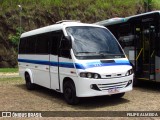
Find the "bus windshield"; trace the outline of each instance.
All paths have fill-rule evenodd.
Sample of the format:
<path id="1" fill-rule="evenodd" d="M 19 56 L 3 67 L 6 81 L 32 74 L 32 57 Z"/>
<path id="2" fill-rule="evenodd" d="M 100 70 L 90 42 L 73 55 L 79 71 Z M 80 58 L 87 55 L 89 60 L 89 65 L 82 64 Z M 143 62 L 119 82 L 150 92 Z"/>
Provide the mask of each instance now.
<path id="1" fill-rule="evenodd" d="M 116 40 L 113 36 L 107 29 L 98 27 L 84 26 L 75 26 L 73 27 L 67 27 L 66 30 L 69 36 L 72 36 L 73 40 L 72 46 L 75 56 L 80 59 L 88 59 L 105 58 L 103 59 L 110 58 L 120 58 L 125 57 L 119 45 Z"/>

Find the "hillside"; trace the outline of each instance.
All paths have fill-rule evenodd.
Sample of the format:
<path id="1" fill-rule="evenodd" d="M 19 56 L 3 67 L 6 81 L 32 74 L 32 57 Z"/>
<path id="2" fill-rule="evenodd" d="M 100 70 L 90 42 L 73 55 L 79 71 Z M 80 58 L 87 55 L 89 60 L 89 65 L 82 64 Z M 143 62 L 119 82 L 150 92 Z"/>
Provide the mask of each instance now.
<path id="1" fill-rule="evenodd" d="M 65 19 L 69 20 L 71 19 L 75 20 L 79 20 L 83 22 L 91 23 L 110 18 L 117 17 L 123 17 L 140 13 L 144 12 L 143 1 L 144 0 L 88 0 L 76 0 L 76 2 L 73 0 L 66 0 L 64 3 L 64 0 L 10 0 L 0 0 L 0 68 L 3 67 L 16 67 L 17 65 L 17 41 L 13 41 L 18 37 L 19 37 L 19 33 L 18 31 L 20 27 L 20 15 L 22 19 L 22 27 L 23 31 L 27 31 L 41 27 L 53 24 L 57 21 Z M 152 10 L 156 10 L 160 7 L 160 3 L 159 0 L 153 0 L 152 6 Z M 22 7 L 21 13 L 18 6 L 20 4 Z"/>

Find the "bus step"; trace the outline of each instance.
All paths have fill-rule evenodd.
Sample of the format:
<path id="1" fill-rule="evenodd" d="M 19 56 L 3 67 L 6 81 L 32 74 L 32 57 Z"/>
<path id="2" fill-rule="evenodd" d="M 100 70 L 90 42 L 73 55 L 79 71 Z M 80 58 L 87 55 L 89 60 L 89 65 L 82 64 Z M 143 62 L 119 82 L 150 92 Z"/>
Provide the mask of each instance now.
<path id="1" fill-rule="evenodd" d="M 154 74 L 144 73 L 139 76 L 137 76 L 137 79 L 146 80 L 155 80 L 155 75 Z"/>
<path id="2" fill-rule="evenodd" d="M 142 80 L 146 80 L 155 81 L 155 79 L 143 78 L 138 78 L 136 79 Z"/>
<path id="3" fill-rule="evenodd" d="M 138 78 L 136 79 L 143 80 L 149 80 L 149 78 Z"/>

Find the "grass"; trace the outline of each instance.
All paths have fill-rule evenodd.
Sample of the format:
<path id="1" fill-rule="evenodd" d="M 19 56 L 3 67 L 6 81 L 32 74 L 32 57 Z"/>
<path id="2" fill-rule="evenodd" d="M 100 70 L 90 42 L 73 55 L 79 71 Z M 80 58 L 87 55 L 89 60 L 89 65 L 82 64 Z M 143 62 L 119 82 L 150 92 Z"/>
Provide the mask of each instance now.
<path id="1" fill-rule="evenodd" d="M 130 9 L 134 10 L 136 8 L 134 7 L 137 3 L 138 4 L 144 0 L 141 0 L 108 0 L 77 0 L 76 2 L 73 0 L 68 0 L 64 2 L 63 0 L 2 0 L 1 2 L 0 0 L 1 8 L 4 14 L 4 10 L 11 11 L 9 10 L 14 10 L 18 11 L 19 9 L 17 5 L 19 5 L 19 4 L 24 8 L 26 9 L 27 8 L 36 6 L 36 8 L 46 9 L 50 9 L 54 7 L 62 8 L 66 8 L 67 9 L 71 7 L 75 7 L 77 9 L 82 9 L 80 8 L 85 7 L 87 10 L 89 6 L 90 8 L 91 9 L 86 11 L 90 11 L 89 12 L 94 10 L 94 12 L 101 10 L 107 10 L 105 9 L 112 10 L 114 6 L 114 9 L 118 9 L 115 11 L 121 11 L 121 5 L 122 7 L 124 6 Z M 86 10 L 82 11 L 80 12 L 86 12 L 84 11 Z M 64 10 L 63 12 L 65 12 Z M 93 7 L 90 7 L 91 6 Z"/>
<path id="2" fill-rule="evenodd" d="M 0 74 L 1 72 L 4 73 L 13 73 L 18 72 L 18 68 L 0 68 Z"/>
<path id="3" fill-rule="evenodd" d="M 156 9 L 160 9 L 160 1 L 158 0 L 151 0 L 153 1 L 152 5 L 153 3 L 153 8 Z"/>
<path id="4" fill-rule="evenodd" d="M 88 22 L 90 23 L 109 18 L 116 17 L 124 17 L 136 14 L 137 10 L 142 7 L 143 7 L 143 2 L 144 0 L 98 0 L 77 0 L 76 2 L 73 0 L 68 0 L 64 2 L 63 0 L 4 0 L 0 1 L 1 6 L 0 9 L 0 14 L 9 13 L 7 12 L 16 11 L 18 15 L 19 9 L 17 5 L 21 4 L 22 8 L 22 15 L 23 13 L 25 19 L 30 16 L 34 19 L 34 11 L 38 10 L 38 19 L 42 19 L 39 15 L 41 10 L 41 12 L 43 12 L 47 10 L 50 13 L 55 15 L 54 18 L 55 16 L 58 20 L 67 19 L 78 19 L 82 21 L 83 22 Z M 159 0 L 152 0 L 153 2 L 153 7 L 154 9 L 154 5 L 157 9 L 160 7 L 160 3 Z M 46 21 L 45 25 L 48 22 Z"/>
<path id="5" fill-rule="evenodd" d="M 19 5 L 19 3 L 22 7 L 22 14 L 26 14 L 24 15 L 27 16 L 28 11 L 32 13 L 35 9 L 42 10 L 42 11 L 47 10 L 51 12 L 49 13 L 53 13 L 57 15 L 56 16 L 60 15 L 61 20 L 66 18 L 66 14 L 68 14 L 71 16 L 72 20 L 73 18 L 82 17 L 82 14 L 86 15 L 83 21 L 89 21 L 85 19 L 88 18 L 88 17 L 92 19 L 94 18 L 93 16 L 99 17 L 102 21 L 104 18 L 115 17 L 120 17 L 127 16 L 131 15 L 136 14 L 138 7 L 143 7 L 143 4 L 144 0 L 99 0 L 77 0 L 76 2 L 73 0 L 68 0 L 64 2 L 63 0 L 4 0 L 0 1 L 0 14 L 2 14 L 6 13 L 10 11 L 16 11 L 18 15 L 19 11 L 19 9 L 17 5 Z M 152 4 L 153 8 L 158 9 L 160 8 L 160 1 L 158 0 L 152 0 Z M 109 16 L 109 14 L 112 14 L 112 16 Z M 117 15 L 119 16 L 114 16 Z M 36 9 L 35 7 L 36 5 Z M 77 12 L 78 10 L 78 14 Z"/>
<path id="6" fill-rule="evenodd" d="M 21 81 L 23 79 L 20 77 L 13 77 L 9 78 L 0 78 L 0 82 L 4 82 L 8 81 L 12 82 L 10 81 Z"/>
<path id="7" fill-rule="evenodd" d="M 16 51 L 17 47 L 13 44 L 10 44 L 15 41 L 9 41 L 9 35 L 13 35 L 12 36 L 16 35 L 16 30 L 19 26 L 19 20 L 21 15 L 22 21 L 22 27 L 24 31 L 27 31 L 53 24 L 57 21 L 68 19 L 69 20 L 79 20 L 82 22 L 90 23 L 94 23 L 103 20 L 116 17 L 125 17 L 137 14 L 138 11 L 143 12 L 144 10 L 144 3 L 143 5 L 144 0 L 75 0 L 77 1 L 71 0 L 19 0 L 0 0 L 0 23 L 3 25 L 0 25 L 0 38 L 8 44 L 11 48 L 14 47 Z M 153 10 L 159 9 L 160 7 L 160 1 L 158 0 L 152 0 Z M 0 72 L 12 72 L 16 71 L 17 72 L 19 70 L 5 69 L 0 69 Z M 22 10 L 20 13 L 20 7 L 19 9 L 18 5 L 22 5 Z M 1 43 L 5 45 L 6 43 Z"/>

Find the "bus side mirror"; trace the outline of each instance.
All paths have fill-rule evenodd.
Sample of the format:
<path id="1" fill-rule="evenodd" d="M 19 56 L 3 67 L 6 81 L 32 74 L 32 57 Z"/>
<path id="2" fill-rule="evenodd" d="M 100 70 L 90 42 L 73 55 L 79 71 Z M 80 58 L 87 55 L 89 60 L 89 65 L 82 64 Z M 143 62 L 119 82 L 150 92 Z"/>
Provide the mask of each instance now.
<path id="1" fill-rule="evenodd" d="M 70 36 L 66 36 L 64 37 L 63 37 L 61 41 L 60 48 L 64 50 L 68 50 L 71 49 L 72 45 L 71 41 L 71 37 Z"/>

